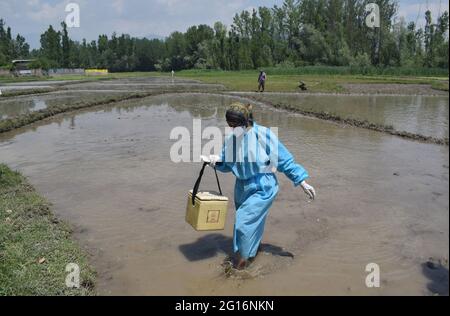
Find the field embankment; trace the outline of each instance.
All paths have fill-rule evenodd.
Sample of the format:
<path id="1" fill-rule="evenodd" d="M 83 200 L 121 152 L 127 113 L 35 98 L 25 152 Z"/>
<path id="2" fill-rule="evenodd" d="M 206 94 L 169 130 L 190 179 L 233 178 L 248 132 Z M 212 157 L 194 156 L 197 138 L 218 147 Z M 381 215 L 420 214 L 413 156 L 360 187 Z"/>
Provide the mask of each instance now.
<path id="1" fill-rule="evenodd" d="M 58 296 L 62 295 L 75 296 L 88 296 L 94 294 L 95 274 L 88 262 L 86 253 L 73 241 L 70 228 L 54 216 L 47 201 L 38 194 L 22 175 L 9 169 L 6 165 L 0 164 L 0 296 Z M 69 273 L 66 269 L 67 265 L 73 263 L 80 267 L 80 288 L 69 288 L 66 284 L 66 278 Z"/>

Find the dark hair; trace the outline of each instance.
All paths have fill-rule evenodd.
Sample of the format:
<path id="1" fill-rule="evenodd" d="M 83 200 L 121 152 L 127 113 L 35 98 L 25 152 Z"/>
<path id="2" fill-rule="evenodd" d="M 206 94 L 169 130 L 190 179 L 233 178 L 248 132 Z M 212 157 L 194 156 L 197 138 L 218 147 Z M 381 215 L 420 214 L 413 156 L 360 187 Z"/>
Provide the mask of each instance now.
<path id="1" fill-rule="evenodd" d="M 248 127 L 249 123 L 249 119 L 245 117 L 245 115 L 241 112 L 237 112 L 232 110 L 228 110 L 226 113 L 226 119 L 229 125 L 233 127 L 238 127 L 243 126 Z"/>
<path id="2" fill-rule="evenodd" d="M 241 127 L 239 126 L 248 127 L 249 125 L 253 126 L 253 115 L 252 111 L 253 107 L 250 103 L 245 105 L 240 103 L 233 103 L 226 113 L 226 119 L 228 124 L 233 127 Z"/>

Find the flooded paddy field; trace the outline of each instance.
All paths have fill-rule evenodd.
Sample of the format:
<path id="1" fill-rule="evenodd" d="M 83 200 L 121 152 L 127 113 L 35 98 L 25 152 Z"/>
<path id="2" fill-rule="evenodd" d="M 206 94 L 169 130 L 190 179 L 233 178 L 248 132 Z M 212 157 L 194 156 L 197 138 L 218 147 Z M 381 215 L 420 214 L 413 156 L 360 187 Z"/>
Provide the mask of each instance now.
<path id="1" fill-rule="evenodd" d="M 65 81 L 33 82 L 7 85 L 11 91 L 17 91 L 24 87 L 28 90 L 38 87 L 57 89 L 57 91 L 40 94 L 24 95 L 20 96 L 0 98 L 0 120 L 14 117 L 23 114 L 48 108 L 54 105 L 68 105 L 77 104 L 83 102 L 94 102 L 106 100 L 112 96 L 117 96 L 124 97 L 132 94 L 153 92 L 157 93 L 163 91 L 194 91 L 198 90 L 205 91 L 219 91 L 224 89 L 223 85 L 209 84 L 202 84 L 197 81 L 191 80 L 164 78 L 134 78 L 132 79 L 108 80 L 95 82 Z M 47 87 L 45 83 L 49 84 Z M 64 85 L 63 87 L 57 85 Z"/>
<path id="2" fill-rule="evenodd" d="M 311 184 L 317 188 L 318 199 L 311 203 L 300 189 L 294 188 L 284 175 L 279 175 L 281 190 L 268 218 L 261 253 L 250 270 L 241 274 L 226 275 L 223 263 L 231 252 L 234 208 L 231 203 L 225 232 L 197 233 L 184 221 L 187 193 L 193 186 L 201 167 L 200 163 L 172 163 L 169 152 L 175 141 L 168 138 L 174 127 L 183 126 L 192 131 L 193 118 L 202 118 L 202 127 L 215 126 L 225 129 L 224 110 L 234 100 L 254 102 L 244 98 L 202 93 L 178 93 L 157 96 L 68 113 L 43 122 L 0 135 L 0 160 L 26 175 L 37 190 L 52 202 L 56 213 L 75 227 L 75 237 L 91 252 L 93 265 L 99 273 L 97 288 L 99 295 L 411 295 L 448 294 L 449 210 L 449 147 L 416 142 L 368 130 L 344 126 L 275 109 L 255 101 L 255 120 L 262 125 L 279 127 L 279 137 L 311 174 Z M 366 266 L 372 262 L 380 266 L 381 288 L 366 287 Z M 234 179 L 230 174 L 220 174 L 224 194 L 232 199 Z M 206 170 L 202 189 L 215 189 L 215 180 L 211 170 Z M 335 95 L 332 104 L 341 103 Z M 437 133 L 446 133 L 443 126 Z"/>
<path id="3" fill-rule="evenodd" d="M 35 91 L 53 89 L 62 89 L 70 91 L 83 91 L 87 90 L 93 92 L 97 91 L 120 92 L 135 92 L 157 90 L 194 90 L 201 89 L 202 91 L 209 90 L 217 91 L 226 89 L 222 84 L 207 84 L 194 80 L 165 77 L 143 77 L 141 78 L 118 79 L 112 80 L 98 80 L 90 81 L 82 80 L 36 81 L 17 83 L 9 83 L 0 85 L 0 90 L 4 92 L 19 92 L 25 90 L 30 90 Z"/>
<path id="4" fill-rule="evenodd" d="M 16 97 L 4 98 L 0 98 L 0 120 L 3 119 L 15 117 L 19 115 L 44 109 L 49 107 L 63 104 L 66 105 L 76 104 L 85 101 L 99 101 L 104 100 L 116 94 L 126 95 L 131 93 L 126 93 L 114 91 L 97 91 L 93 92 L 87 91 L 59 91 L 45 94 L 33 95 L 29 96 L 27 95 Z"/>
<path id="5" fill-rule="evenodd" d="M 54 88 L 57 84 L 58 83 L 52 82 L 43 81 L 41 82 L 36 82 L 32 81 L 34 82 L 14 83 L 9 83 L 0 85 L 0 90 L 3 92 L 17 91 L 26 90 L 45 90 Z"/>
<path id="6" fill-rule="evenodd" d="M 253 93 L 240 93 L 237 95 L 250 96 L 255 97 L 259 100 L 279 104 L 285 104 L 294 106 L 305 111 L 312 111 L 318 113 L 329 113 L 340 117 L 368 121 L 372 123 L 387 126 L 391 126 L 398 131 L 404 131 L 415 134 L 439 138 L 449 138 L 449 99 L 448 95 L 431 96 L 417 95 L 408 96 L 404 95 L 331 95 L 324 94 L 270 93 L 261 94 Z"/>
<path id="7" fill-rule="evenodd" d="M 181 89 L 184 90 L 194 90 L 198 89 L 205 90 L 223 90 L 224 86 L 217 84 L 204 84 L 198 81 L 182 79 L 173 79 L 166 77 L 162 77 L 160 78 L 137 78 L 88 82 L 76 83 L 67 85 L 66 88 L 72 90 L 106 90 L 125 91 L 129 92 L 131 90 L 138 91 L 142 91 L 170 90 L 172 89 L 177 90 Z"/>

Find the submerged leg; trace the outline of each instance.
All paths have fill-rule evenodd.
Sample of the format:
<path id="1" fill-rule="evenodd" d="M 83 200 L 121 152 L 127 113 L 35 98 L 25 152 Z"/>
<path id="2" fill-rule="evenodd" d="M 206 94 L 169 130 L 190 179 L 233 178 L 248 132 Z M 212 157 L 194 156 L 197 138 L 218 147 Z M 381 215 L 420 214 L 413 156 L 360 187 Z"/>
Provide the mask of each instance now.
<path id="1" fill-rule="evenodd" d="M 244 259 L 239 255 L 238 254 L 238 259 L 235 265 L 235 268 L 238 270 L 242 270 L 246 268 L 248 266 L 249 262 L 249 261 Z"/>
<path id="2" fill-rule="evenodd" d="M 248 180 L 236 182 L 235 193 L 236 218 L 234 227 L 233 244 L 234 252 L 238 254 L 237 266 L 241 268 L 247 266 L 250 261 L 255 258 L 262 240 L 265 225 L 269 210 L 278 193 L 278 182 L 275 174 L 260 174 L 255 178 Z"/>
<path id="3" fill-rule="evenodd" d="M 256 257 L 263 235 L 266 221 L 269 211 L 270 206 L 271 206 L 276 195 L 276 193 L 268 196 L 263 192 L 258 191 L 244 202 L 238 210 L 236 216 L 236 220 L 234 234 L 234 251 L 239 253 L 240 256 L 243 261 L 247 261 L 251 258 Z"/>

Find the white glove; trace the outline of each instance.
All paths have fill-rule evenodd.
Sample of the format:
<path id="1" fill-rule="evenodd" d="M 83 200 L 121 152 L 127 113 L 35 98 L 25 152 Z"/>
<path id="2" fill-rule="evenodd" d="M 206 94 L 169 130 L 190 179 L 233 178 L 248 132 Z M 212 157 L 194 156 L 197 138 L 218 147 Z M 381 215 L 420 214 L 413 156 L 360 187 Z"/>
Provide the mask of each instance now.
<path id="1" fill-rule="evenodd" d="M 301 186 L 306 194 L 309 196 L 311 200 L 314 200 L 316 196 L 316 193 L 314 188 L 305 181 L 304 180 L 301 184 Z"/>
<path id="2" fill-rule="evenodd" d="M 211 167 L 215 167 L 218 161 L 219 163 L 221 159 L 219 156 L 215 155 L 210 155 L 209 157 L 207 156 L 200 156 L 202 162 L 208 163 Z"/>

